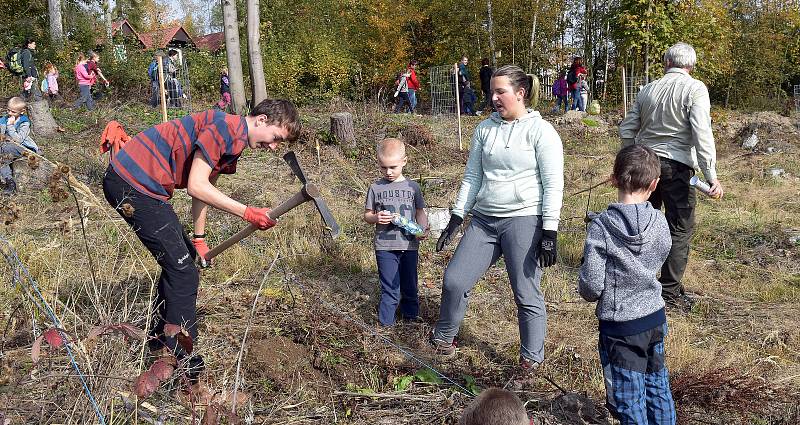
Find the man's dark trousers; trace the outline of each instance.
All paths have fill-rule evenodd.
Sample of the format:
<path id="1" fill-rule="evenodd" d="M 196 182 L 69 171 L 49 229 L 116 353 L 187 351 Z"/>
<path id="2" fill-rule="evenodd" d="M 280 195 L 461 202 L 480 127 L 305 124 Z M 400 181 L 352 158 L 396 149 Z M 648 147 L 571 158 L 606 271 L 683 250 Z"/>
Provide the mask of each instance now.
<path id="1" fill-rule="evenodd" d="M 694 174 L 693 168 L 680 162 L 665 158 L 660 158 L 661 166 L 661 177 L 656 189 L 651 195 L 649 199 L 654 208 L 660 209 L 663 204 L 672 239 L 671 250 L 661 270 L 660 281 L 662 285 L 662 295 L 665 299 L 677 297 L 684 292 L 682 283 L 682 279 L 687 266 L 690 240 L 693 234 L 695 223 L 695 216 L 694 212 L 696 204 L 695 189 L 690 185 L 689 181 Z"/>
<path id="2" fill-rule="evenodd" d="M 154 301 L 155 320 L 148 334 L 156 340 L 151 341 L 151 347 L 157 348 L 159 340 L 180 357 L 184 354 L 174 339 L 163 336 L 165 324 L 175 324 L 183 326 L 189 333 L 193 340 L 197 338 L 196 315 L 196 304 L 199 281 L 199 272 L 194 263 L 196 252 L 170 204 L 145 195 L 137 191 L 125 181 L 109 165 L 103 183 L 104 194 L 107 200 L 131 227 L 162 268 L 162 272 L 158 281 L 157 295 Z M 124 204 L 130 204 L 134 212 L 128 216 L 130 210 Z"/>

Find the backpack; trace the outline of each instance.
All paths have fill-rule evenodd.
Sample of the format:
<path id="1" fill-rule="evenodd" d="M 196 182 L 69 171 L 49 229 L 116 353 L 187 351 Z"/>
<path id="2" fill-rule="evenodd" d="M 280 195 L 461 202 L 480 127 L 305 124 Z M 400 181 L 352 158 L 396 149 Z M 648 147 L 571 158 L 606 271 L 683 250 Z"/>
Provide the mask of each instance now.
<path id="1" fill-rule="evenodd" d="M 48 93 L 49 85 L 47 78 L 45 77 L 41 82 L 40 89 L 42 93 Z"/>
<path id="2" fill-rule="evenodd" d="M 13 48 L 6 53 L 6 59 L 7 67 L 10 72 L 15 75 L 21 75 L 24 73 L 24 69 L 22 61 L 21 49 L 17 48 Z"/>
<path id="3" fill-rule="evenodd" d="M 157 71 L 158 65 L 156 61 L 154 61 L 156 60 L 152 61 L 148 68 L 147 73 L 150 79 L 150 81 L 155 81 L 157 78 Z"/>
<path id="4" fill-rule="evenodd" d="M 578 78 L 577 77 L 576 70 L 572 69 L 574 70 L 570 70 L 567 76 L 567 83 L 571 86 L 576 83 L 577 83 Z"/>

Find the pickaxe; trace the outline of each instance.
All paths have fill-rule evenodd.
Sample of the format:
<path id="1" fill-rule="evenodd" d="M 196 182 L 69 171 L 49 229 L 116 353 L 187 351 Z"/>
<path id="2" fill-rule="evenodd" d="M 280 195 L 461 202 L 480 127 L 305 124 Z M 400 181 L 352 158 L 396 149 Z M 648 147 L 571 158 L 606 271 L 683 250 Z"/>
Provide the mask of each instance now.
<path id="1" fill-rule="evenodd" d="M 328 208 L 317 187 L 312 183 L 308 183 L 294 152 L 290 151 L 283 156 L 284 159 L 303 185 L 300 191 L 287 200 L 270 211 L 268 215 L 274 220 L 276 220 L 285 213 L 308 201 L 312 200 L 332 238 L 336 238 L 340 232 L 339 226 Z M 226 240 L 216 247 L 208 252 L 204 260 L 209 261 L 236 243 L 255 232 L 258 228 L 251 224 Z"/>

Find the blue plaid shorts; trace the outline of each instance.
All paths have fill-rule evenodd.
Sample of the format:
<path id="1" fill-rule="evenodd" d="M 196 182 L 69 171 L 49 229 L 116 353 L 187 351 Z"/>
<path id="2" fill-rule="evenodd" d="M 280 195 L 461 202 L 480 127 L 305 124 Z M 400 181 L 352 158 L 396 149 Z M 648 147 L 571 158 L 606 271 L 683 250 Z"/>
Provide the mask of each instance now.
<path id="1" fill-rule="evenodd" d="M 676 421 L 676 413 L 669 383 L 668 371 L 665 364 L 664 341 L 668 326 L 664 324 L 638 334 L 627 336 L 615 336 L 600 334 L 598 348 L 603 369 L 607 398 L 607 407 L 614 417 L 620 421 L 621 425 L 674 425 Z"/>

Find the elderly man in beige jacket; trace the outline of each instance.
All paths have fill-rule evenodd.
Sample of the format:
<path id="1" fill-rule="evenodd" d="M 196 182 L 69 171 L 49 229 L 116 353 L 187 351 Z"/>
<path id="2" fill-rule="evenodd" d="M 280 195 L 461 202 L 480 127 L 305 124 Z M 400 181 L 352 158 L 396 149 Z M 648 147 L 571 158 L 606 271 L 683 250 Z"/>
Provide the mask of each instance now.
<path id="1" fill-rule="evenodd" d="M 620 125 L 620 135 L 623 147 L 636 143 L 644 144 L 656 152 L 661 162 L 661 179 L 649 200 L 658 210 L 663 204 L 672 239 L 672 247 L 668 257 L 661 270 L 662 295 L 668 306 L 686 312 L 691 310 L 694 301 L 685 294 L 682 281 L 688 260 L 689 244 L 694 229 L 696 200 L 695 191 L 688 181 L 695 173 L 695 168 L 699 168 L 711 186 L 711 196 L 722 197 L 723 189 L 716 174 L 716 150 L 711 126 L 709 93 L 704 83 L 689 76 L 696 63 L 696 52 L 690 44 L 678 43 L 669 48 L 664 55 L 665 76 L 646 85 L 638 94 L 635 102 Z"/>

